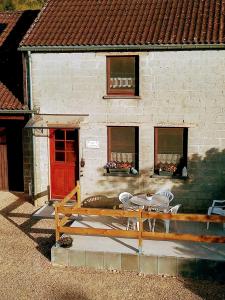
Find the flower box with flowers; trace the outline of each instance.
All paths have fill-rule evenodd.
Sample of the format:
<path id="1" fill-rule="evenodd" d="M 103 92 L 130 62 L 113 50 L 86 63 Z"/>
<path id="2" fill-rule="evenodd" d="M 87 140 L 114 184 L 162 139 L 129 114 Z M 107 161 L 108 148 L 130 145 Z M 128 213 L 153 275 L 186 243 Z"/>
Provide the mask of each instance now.
<path id="1" fill-rule="evenodd" d="M 126 162 L 110 161 L 109 162 L 108 161 L 104 167 L 107 171 L 107 173 L 114 174 L 129 174 L 130 172 L 130 168 L 132 167 L 132 163 Z"/>
<path id="2" fill-rule="evenodd" d="M 175 164 L 171 163 L 159 163 L 158 166 L 158 171 L 159 175 L 164 176 L 171 176 L 176 172 L 177 166 Z"/>

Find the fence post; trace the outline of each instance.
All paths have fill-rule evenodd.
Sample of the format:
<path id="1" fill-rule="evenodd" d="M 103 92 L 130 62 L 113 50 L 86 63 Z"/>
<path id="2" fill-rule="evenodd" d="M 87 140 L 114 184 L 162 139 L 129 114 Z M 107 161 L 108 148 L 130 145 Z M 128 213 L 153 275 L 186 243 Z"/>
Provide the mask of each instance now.
<path id="1" fill-rule="evenodd" d="M 138 218 L 139 224 L 139 235 L 138 233 L 139 242 L 138 244 L 139 254 L 142 254 L 142 239 L 143 225 L 142 212 L 142 208 L 139 208 L 139 214 Z"/>
<path id="2" fill-rule="evenodd" d="M 60 237 L 59 228 L 59 219 L 58 208 L 58 204 L 56 204 L 55 207 L 55 234 L 56 242 L 58 241 Z"/>
<path id="3" fill-rule="evenodd" d="M 81 202 L 80 187 L 80 181 L 77 181 L 77 205 L 79 209 L 81 206 Z"/>

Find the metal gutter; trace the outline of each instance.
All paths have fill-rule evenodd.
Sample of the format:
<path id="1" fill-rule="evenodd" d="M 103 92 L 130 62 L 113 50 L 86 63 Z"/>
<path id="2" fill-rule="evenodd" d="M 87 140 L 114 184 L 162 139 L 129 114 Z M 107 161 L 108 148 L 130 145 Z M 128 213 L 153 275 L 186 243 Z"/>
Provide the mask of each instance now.
<path id="1" fill-rule="evenodd" d="M 163 45 L 155 45 L 149 44 L 151 45 L 114 45 L 116 46 L 110 45 L 88 45 L 78 46 L 74 45 L 66 46 L 22 46 L 17 49 L 20 51 L 45 52 L 61 52 L 66 51 L 64 52 L 95 51 L 139 51 L 156 50 L 154 51 L 161 50 L 191 50 L 208 49 L 212 50 L 213 49 L 225 49 L 225 44 L 181 44 L 173 45 L 169 44 Z"/>
<path id="2" fill-rule="evenodd" d="M 0 108 L 0 114 L 30 114 L 37 113 L 37 111 L 35 110 L 1 110 Z"/>

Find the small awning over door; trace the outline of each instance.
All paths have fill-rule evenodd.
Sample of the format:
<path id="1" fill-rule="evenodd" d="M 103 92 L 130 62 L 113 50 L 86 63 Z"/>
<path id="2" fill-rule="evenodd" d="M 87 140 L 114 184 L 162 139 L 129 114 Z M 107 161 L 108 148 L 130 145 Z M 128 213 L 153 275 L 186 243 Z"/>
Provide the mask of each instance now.
<path id="1" fill-rule="evenodd" d="M 47 128 L 78 128 L 82 122 L 87 122 L 87 118 L 90 114 L 36 114 L 28 121 L 25 127 L 26 128 L 38 128 L 42 129 Z"/>

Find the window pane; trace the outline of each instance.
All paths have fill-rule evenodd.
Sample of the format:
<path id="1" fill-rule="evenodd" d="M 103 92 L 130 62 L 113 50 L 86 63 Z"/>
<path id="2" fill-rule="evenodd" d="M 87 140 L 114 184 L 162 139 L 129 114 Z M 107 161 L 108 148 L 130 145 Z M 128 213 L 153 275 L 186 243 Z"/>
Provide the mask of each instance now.
<path id="1" fill-rule="evenodd" d="M 157 128 L 156 131 L 157 136 L 156 137 L 156 143 L 155 147 L 156 153 L 156 159 L 155 166 L 156 170 L 166 171 L 173 173 L 175 172 L 180 174 L 182 169 L 186 163 L 186 157 L 183 156 L 188 152 L 184 148 L 184 144 L 186 149 L 187 142 L 184 139 L 184 128 Z"/>
<path id="2" fill-rule="evenodd" d="M 158 128 L 158 153 L 165 154 L 169 153 L 178 154 L 183 154 L 183 128 Z"/>
<path id="3" fill-rule="evenodd" d="M 60 140 L 64 140 L 64 131 L 59 129 L 57 130 L 55 130 L 55 139 Z"/>
<path id="4" fill-rule="evenodd" d="M 69 140 L 74 140 L 75 138 L 75 132 L 70 130 L 71 131 L 67 130 L 69 131 L 66 131 L 66 139 Z"/>
<path id="5" fill-rule="evenodd" d="M 66 150 L 74 150 L 74 144 L 76 144 L 72 141 L 69 141 L 69 143 L 67 140 L 66 145 Z"/>
<path id="6" fill-rule="evenodd" d="M 64 141 L 56 141 L 55 144 L 55 149 L 58 150 L 65 150 L 65 145 Z"/>
<path id="7" fill-rule="evenodd" d="M 122 89 L 120 90 L 127 89 L 134 89 L 135 87 L 135 57 L 112 57 L 114 58 L 110 58 L 110 89 Z"/>
<path id="8" fill-rule="evenodd" d="M 65 159 L 65 152 L 60 152 L 56 151 L 55 154 L 55 161 L 63 161 L 64 163 Z"/>
<path id="9" fill-rule="evenodd" d="M 109 130 L 109 152 L 108 157 L 109 155 L 109 160 L 113 161 L 122 162 L 127 162 L 134 166 L 134 168 L 137 164 L 137 162 L 135 162 L 136 158 L 136 150 L 137 146 L 136 144 L 135 127 L 110 127 Z"/>
<path id="10" fill-rule="evenodd" d="M 66 161 L 69 162 L 74 162 L 75 160 L 75 153 L 73 152 L 66 152 Z"/>

